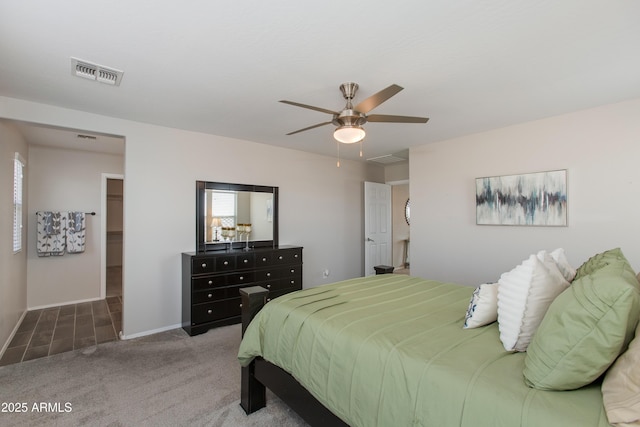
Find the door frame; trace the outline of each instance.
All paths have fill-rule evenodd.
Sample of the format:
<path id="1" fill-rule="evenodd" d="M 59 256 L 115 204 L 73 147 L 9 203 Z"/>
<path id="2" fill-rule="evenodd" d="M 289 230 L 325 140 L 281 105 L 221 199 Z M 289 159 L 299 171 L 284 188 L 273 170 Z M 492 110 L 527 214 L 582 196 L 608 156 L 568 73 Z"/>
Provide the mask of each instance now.
<path id="1" fill-rule="evenodd" d="M 107 251 L 106 247 L 107 243 L 107 179 L 115 179 L 124 180 L 124 175 L 120 174 L 102 173 L 101 184 L 101 213 L 100 224 L 101 230 L 100 234 L 101 242 L 101 256 L 100 299 L 106 299 L 106 270 L 107 272 L 106 263 L 107 263 L 106 258 Z M 122 294 L 124 298 L 124 280 Z M 123 240 L 124 238 L 124 226 L 123 228 Z"/>

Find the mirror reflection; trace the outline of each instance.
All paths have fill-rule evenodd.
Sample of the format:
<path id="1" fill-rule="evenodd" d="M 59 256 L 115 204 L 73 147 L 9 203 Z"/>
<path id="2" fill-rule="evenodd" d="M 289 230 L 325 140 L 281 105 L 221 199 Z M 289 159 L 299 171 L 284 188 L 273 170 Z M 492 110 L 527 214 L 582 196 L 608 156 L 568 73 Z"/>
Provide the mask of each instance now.
<path id="1" fill-rule="evenodd" d="M 217 190 L 207 189 L 205 192 L 204 213 L 206 228 L 205 243 L 246 242 L 260 240 L 273 240 L 273 194 L 262 192 Z"/>

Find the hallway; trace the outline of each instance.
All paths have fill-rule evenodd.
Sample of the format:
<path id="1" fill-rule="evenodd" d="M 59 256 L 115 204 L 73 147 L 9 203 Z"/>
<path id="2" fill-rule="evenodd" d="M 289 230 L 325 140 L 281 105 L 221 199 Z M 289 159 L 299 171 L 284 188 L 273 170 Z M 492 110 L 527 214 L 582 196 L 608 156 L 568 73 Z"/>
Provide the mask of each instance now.
<path id="1" fill-rule="evenodd" d="M 0 361 L 0 366 L 23 362 L 64 352 L 93 346 L 105 342 L 117 340 L 122 327 L 122 296 L 110 296 L 105 300 L 101 300 L 28 311 Z"/>

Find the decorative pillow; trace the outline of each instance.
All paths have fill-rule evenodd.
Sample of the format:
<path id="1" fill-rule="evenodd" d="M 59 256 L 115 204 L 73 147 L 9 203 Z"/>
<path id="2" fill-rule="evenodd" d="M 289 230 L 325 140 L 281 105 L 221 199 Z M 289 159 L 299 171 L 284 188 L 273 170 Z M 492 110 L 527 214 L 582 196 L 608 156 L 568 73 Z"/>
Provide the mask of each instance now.
<path id="1" fill-rule="evenodd" d="M 619 259 L 573 281 L 571 287 L 557 297 L 550 307 L 531 342 L 526 355 L 524 372 L 525 382 L 531 387 L 548 390 L 571 390 L 587 385 L 604 373 L 632 338 L 640 313 L 640 292 L 636 286 L 637 282 L 634 274 L 630 275 L 635 283 L 629 280 L 629 271 L 633 272 L 627 261 Z"/>
<path id="2" fill-rule="evenodd" d="M 631 424 L 636 425 L 640 425 L 640 323 L 636 329 L 634 340 L 629 345 L 628 349 L 617 359 L 605 375 L 602 387 L 603 401 L 609 422 L 614 425 L 626 425 Z"/>
<path id="3" fill-rule="evenodd" d="M 475 328 L 489 324 L 497 320 L 497 305 L 498 283 L 492 283 L 490 284 L 482 284 L 477 287 L 473 293 L 467 311 L 463 328 Z"/>
<path id="4" fill-rule="evenodd" d="M 560 271 L 568 282 L 571 282 L 574 278 L 576 274 L 576 270 L 570 265 L 566 257 L 565 252 L 563 248 L 559 248 L 549 253 L 554 260 Z"/>
<path id="5" fill-rule="evenodd" d="M 574 280 L 590 274 L 606 266 L 610 263 L 622 262 L 627 264 L 629 264 L 622 252 L 620 248 L 615 248 L 593 256 L 586 261 L 577 269 L 575 278 Z M 633 283 L 640 289 L 640 283 L 638 283 L 639 278 L 635 278 L 635 273 L 629 265 L 629 268 L 624 270 L 623 273 L 626 279 Z"/>
<path id="6" fill-rule="evenodd" d="M 498 295 L 498 318 L 500 338 L 506 350 L 511 351 L 526 351 L 532 337 L 536 331 L 548 308 L 555 298 L 569 286 L 569 282 L 565 279 L 551 255 L 542 250 L 539 254 L 533 255 L 509 272 L 502 274 L 499 280 Z"/>

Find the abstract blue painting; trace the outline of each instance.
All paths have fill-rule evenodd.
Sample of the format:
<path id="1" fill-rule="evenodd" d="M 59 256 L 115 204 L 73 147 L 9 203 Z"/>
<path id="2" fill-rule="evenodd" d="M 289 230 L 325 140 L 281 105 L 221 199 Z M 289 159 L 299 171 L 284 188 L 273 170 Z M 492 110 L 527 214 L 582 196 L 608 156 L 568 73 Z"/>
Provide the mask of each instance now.
<path id="1" fill-rule="evenodd" d="M 566 170 L 544 172 L 492 177 L 476 178 L 476 225 L 517 225 L 540 226 L 567 226 L 567 195 Z"/>

